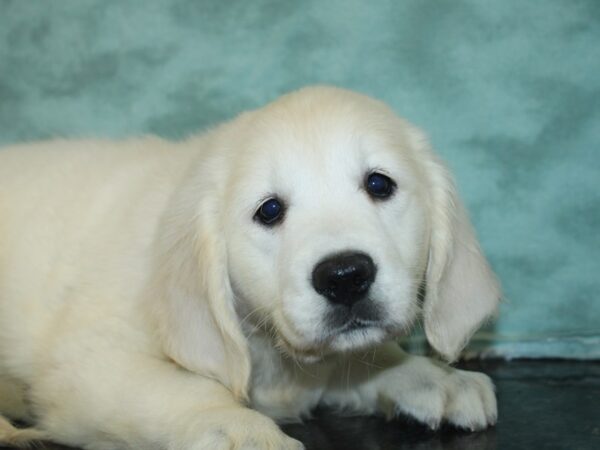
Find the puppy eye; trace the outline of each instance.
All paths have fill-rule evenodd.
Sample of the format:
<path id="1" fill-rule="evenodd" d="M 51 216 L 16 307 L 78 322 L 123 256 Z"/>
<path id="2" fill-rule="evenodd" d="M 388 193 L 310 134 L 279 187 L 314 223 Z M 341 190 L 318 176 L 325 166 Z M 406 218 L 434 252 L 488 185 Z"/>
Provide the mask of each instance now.
<path id="1" fill-rule="evenodd" d="M 384 199 L 388 198 L 393 194 L 396 187 L 396 183 L 392 179 L 387 176 L 377 172 L 371 172 L 367 177 L 365 181 L 365 188 L 370 195 L 375 198 L 380 199 Z"/>
<path id="2" fill-rule="evenodd" d="M 275 198 L 270 198 L 263 202 L 255 214 L 254 218 L 264 224 L 270 226 L 274 225 L 278 222 L 283 218 L 284 207 L 282 203 L 279 199 Z"/>

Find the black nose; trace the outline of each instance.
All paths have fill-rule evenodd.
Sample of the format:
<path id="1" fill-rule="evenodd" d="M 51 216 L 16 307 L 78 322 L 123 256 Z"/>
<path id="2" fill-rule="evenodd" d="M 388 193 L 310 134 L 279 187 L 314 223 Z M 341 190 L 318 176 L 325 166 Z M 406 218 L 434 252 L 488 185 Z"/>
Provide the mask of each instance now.
<path id="1" fill-rule="evenodd" d="M 347 252 L 329 257 L 318 263 L 314 269 L 312 275 L 312 283 L 315 290 L 333 303 L 351 306 L 366 295 L 375 278 L 376 272 L 376 267 L 371 257 L 363 253 L 353 252 Z"/>

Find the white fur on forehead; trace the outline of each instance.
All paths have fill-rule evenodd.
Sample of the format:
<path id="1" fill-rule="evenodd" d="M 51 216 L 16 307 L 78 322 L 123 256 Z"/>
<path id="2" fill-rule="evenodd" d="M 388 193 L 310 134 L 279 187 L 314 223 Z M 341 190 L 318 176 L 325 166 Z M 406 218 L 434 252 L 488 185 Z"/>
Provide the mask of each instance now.
<path id="1" fill-rule="evenodd" d="M 394 116 L 393 111 L 383 102 L 356 92 L 329 86 L 309 86 L 285 95 L 257 111 L 264 113 L 271 121 L 285 121 L 290 125 L 299 125 L 318 122 L 327 126 L 331 125 L 340 119 L 351 120 L 359 120 L 369 127 L 382 122 L 381 118 Z"/>
<path id="2" fill-rule="evenodd" d="M 262 155 L 270 160 L 272 167 L 298 169 L 298 158 L 304 164 L 312 163 L 317 172 L 321 166 L 355 163 L 361 165 L 363 170 L 372 169 L 364 159 L 375 158 L 381 161 L 400 162 L 402 166 L 396 167 L 403 177 L 411 177 L 420 167 L 416 164 L 412 136 L 414 127 L 399 117 L 383 102 L 355 92 L 328 86 L 310 86 L 282 96 L 264 107 L 244 115 L 244 126 L 240 127 L 236 145 L 229 147 L 235 154 L 233 172 L 229 180 L 239 180 L 243 172 L 265 172 L 266 168 L 257 156 Z M 327 161 L 328 154 L 332 159 Z M 314 172 L 313 177 L 319 174 Z"/>

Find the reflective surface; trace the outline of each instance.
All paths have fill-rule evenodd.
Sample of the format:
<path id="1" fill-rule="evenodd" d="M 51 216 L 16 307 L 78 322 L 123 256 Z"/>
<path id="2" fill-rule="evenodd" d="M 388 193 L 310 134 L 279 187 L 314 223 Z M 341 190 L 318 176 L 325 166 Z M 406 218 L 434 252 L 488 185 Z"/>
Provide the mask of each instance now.
<path id="1" fill-rule="evenodd" d="M 412 449 L 424 450 L 459 449 L 544 449 L 571 450 L 600 449 L 600 362 L 542 361 L 518 361 L 509 363 L 501 362 L 470 363 L 461 365 L 469 369 L 484 371 L 493 377 L 497 387 L 499 404 L 499 420 L 496 427 L 477 433 L 467 433 L 447 426 L 435 433 L 405 417 L 389 422 L 377 417 L 340 417 L 325 410 L 316 411 L 313 419 L 303 424 L 285 425 L 284 429 L 287 433 L 304 442 L 308 450 L 373 450 Z M 44 448 L 50 450 L 67 449 L 53 444 L 47 444 Z"/>

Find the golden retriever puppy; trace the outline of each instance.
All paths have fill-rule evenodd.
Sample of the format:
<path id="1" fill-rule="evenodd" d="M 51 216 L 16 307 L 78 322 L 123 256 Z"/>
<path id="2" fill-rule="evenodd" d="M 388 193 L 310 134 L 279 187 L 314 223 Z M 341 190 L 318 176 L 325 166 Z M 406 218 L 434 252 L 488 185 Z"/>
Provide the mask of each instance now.
<path id="1" fill-rule="evenodd" d="M 496 422 L 494 387 L 486 375 L 458 370 L 430 359 L 406 354 L 394 343 L 421 316 L 429 343 L 448 361 L 454 360 L 471 335 L 496 308 L 500 289 L 483 255 L 448 172 L 431 151 L 423 134 L 377 101 L 355 93 L 328 87 L 311 87 L 289 94 L 261 109 L 247 113 L 207 133 L 178 143 L 149 137 L 124 141 L 55 141 L 12 146 L 0 151 L 0 412 L 7 418 L 32 422 L 33 428 L 16 430 L 8 420 L 0 420 L 0 442 L 17 444 L 41 437 L 88 449 L 300 449 L 303 445 L 285 435 L 273 421 L 299 419 L 319 403 L 362 413 L 407 414 L 435 428 L 443 421 L 475 431 Z"/>

